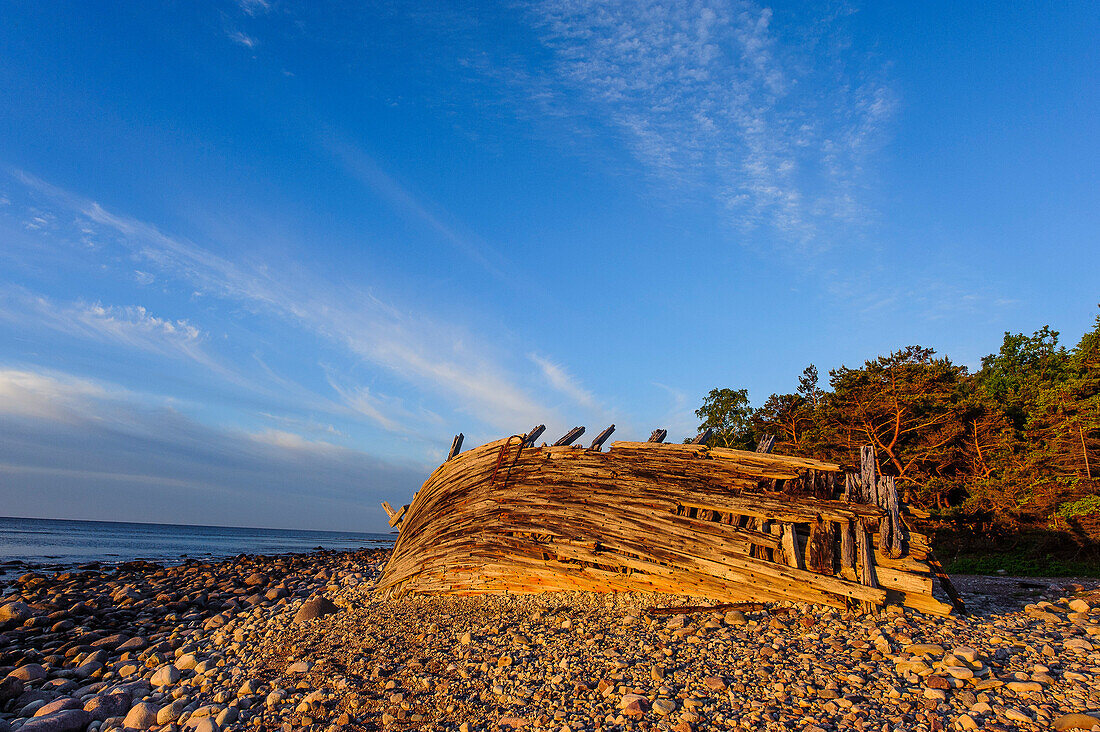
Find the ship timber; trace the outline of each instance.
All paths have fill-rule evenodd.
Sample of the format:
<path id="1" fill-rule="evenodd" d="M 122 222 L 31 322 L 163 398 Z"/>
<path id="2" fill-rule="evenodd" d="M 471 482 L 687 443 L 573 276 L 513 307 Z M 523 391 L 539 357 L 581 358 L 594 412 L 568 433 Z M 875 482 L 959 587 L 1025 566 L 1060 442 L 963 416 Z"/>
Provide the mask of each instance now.
<path id="1" fill-rule="evenodd" d="M 938 615 L 963 607 L 932 554 L 928 538 L 909 529 L 892 477 L 876 475 L 871 448 L 864 448 L 862 471 L 846 473 L 837 465 L 809 459 L 689 444 L 663 444 L 661 430 L 648 442 L 616 442 L 603 452 L 604 432 L 590 448 L 567 444 L 535 447 L 529 435 L 501 439 L 461 453 L 462 435 L 456 437 L 449 458 L 430 475 L 409 505 L 397 510 L 382 504 L 399 533 L 379 586 L 388 596 L 445 594 L 464 595 L 557 591 L 650 592 L 700 597 L 719 602 L 754 601 L 800 601 L 868 612 L 894 604 Z M 934 587 L 950 597 L 950 605 L 933 596 Z"/>

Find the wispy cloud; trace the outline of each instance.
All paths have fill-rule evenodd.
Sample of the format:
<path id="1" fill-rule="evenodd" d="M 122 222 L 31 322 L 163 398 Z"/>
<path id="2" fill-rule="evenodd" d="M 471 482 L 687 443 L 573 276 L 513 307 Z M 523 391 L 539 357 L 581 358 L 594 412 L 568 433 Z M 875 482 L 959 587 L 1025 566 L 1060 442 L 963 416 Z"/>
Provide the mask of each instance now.
<path id="1" fill-rule="evenodd" d="M 42 295 L 34 294 L 22 287 L 0 288 L 0 319 L 27 327 L 47 328 L 54 331 L 89 339 L 110 342 L 145 351 L 166 355 L 181 355 L 212 368 L 221 369 L 203 349 L 204 333 L 186 320 L 157 317 L 140 305 L 118 306 L 97 303 L 58 303 Z"/>
<path id="2" fill-rule="evenodd" d="M 532 353 L 529 358 L 540 370 L 543 376 L 552 387 L 582 407 L 592 409 L 597 407 L 596 401 L 592 393 L 583 388 L 577 379 L 566 371 L 564 367 L 548 359 Z"/>
<path id="3" fill-rule="evenodd" d="M 209 524 L 288 526 L 361 530 L 386 530 L 378 500 L 398 501 L 411 494 L 423 477 L 424 465 L 378 459 L 361 452 L 286 430 L 242 431 L 205 425 L 175 411 L 166 400 L 125 390 L 117 385 L 33 367 L 0 367 L 0 476 L 0 505 L 20 514 L 95 519 L 152 521 L 165 520 Z"/>
<path id="4" fill-rule="evenodd" d="M 322 144 L 350 176 L 364 185 L 402 216 L 426 228 L 448 245 L 496 278 L 502 280 L 506 279 L 499 262 L 500 257 L 488 244 L 472 234 L 460 232 L 457 226 L 444 221 L 443 217 L 384 170 L 373 158 L 347 139 L 330 130 L 323 137 Z"/>
<path id="5" fill-rule="evenodd" d="M 863 202 L 867 156 L 879 146 L 893 109 L 893 97 L 873 59 L 855 49 L 844 31 L 844 12 L 784 20 L 784 32 L 777 32 L 774 11 L 755 3 L 732 0 L 673 2 L 622 0 L 550 0 L 531 5 L 530 17 L 552 60 L 547 74 L 519 68 L 511 78 L 540 105 L 612 130 L 662 191 L 676 190 L 691 198 L 711 198 L 733 226 L 743 232 L 764 230 L 794 244 L 820 243 L 836 224 L 857 225 L 870 215 Z"/>
<path id="6" fill-rule="evenodd" d="M 669 431 L 670 436 L 695 436 L 698 431 L 698 421 L 691 406 L 691 401 L 686 393 L 673 387 L 657 382 L 651 382 L 654 386 L 667 394 L 669 398 L 669 407 L 661 418 L 662 424 L 653 426 L 656 428 L 663 428 Z"/>
<path id="7" fill-rule="evenodd" d="M 257 46 L 257 41 L 252 37 L 240 31 L 229 31 L 227 34 L 228 38 L 235 43 L 251 49 Z"/>
<path id="8" fill-rule="evenodd" d="M 242 11 L 249 15 L 260 15 L 268 12 L 271 8 L 271 4 L 270 0 L 237 0 L 238 5 Z"/>
<path id="9" fill-rule="evenodd" d="M 0 370 L 0 414 L 54 420 L 71 421 L 92 411 L 90 405 L 95 401 L 109 397 L 109 391 L 97 382 L 66 375 L 7 368 Z"/>
<path id="10" fill-rule="evenodd" d="M 367 291 L 311 278 L 307 271 L 281 269 L 272 262 L 231 261 L 182 237 L 169 236 L 148 223 L 109 211 L 101 206 L 21 172 L 19 178 L 92 224 L 112 233 L 119 243 L 166 276 L 184 281 L 199 292 L 234 301 L 254 311 L 275 315 L 329 341 L 355 357 L 385 369 L 389 376 L 449 400 L 456 408 L 498 430 L 513 431 L 538 420 L 545 421 L 554 413 L 520 384 L 520 380 L 502 365 L 494 348 L 482 344 L 475 334 L 449 323 L 415 315 L 387 303 Z M 393 419 L 380 412 L 373 417 L 383 423 Z M 351 405 L 362 412 L 370 404 L 361 401 Z M 372 390 L 371 397 L 382 398 Z"/>

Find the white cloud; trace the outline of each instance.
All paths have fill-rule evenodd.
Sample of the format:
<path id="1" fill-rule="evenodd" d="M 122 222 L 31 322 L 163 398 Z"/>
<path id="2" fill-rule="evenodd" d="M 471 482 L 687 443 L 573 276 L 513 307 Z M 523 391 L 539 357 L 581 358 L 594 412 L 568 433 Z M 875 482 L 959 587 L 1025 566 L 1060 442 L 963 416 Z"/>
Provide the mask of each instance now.
<path id="1" fill-rule="evenodd" d="M 539 368 L 543 376 L 552 387 L 568 397 L 579 405 L 588 408 L 596 408 L 597 404 L 593 395 L 582 387 L 576 378 L 571 375 L 560 365 L 533 353 L 528 356 Z"/>
<path id="2" fill-rule="evenodd" d="M 656 184 L 694 198 L 711 197 L 733 226 L 745 232 L 762 229 L 779 234 L 790 243 L 805 244 L 830 232 L 832 226 L 860 224 L 871 214 L 862 203 L 867 155 L 878 147 L 893 109 L 893 98 L 872 61 L 855 50 L 843 30 L 843 16 L 784 18 L 785 34 L 777 33 L 772 9 L 736 0 L 665 2 L 654 0 L 549 0 L 531 5 L 531 19 L 552 60 L 548 74 L 525 70 L 511 77 L 544 109 L 547 97 L 560 114 L 589 120 L 613 131 Z"/>
<path id="3" fill-rule="evenodd" d="M 173 521 L 206 524 L 386 530 L 378 500 L 406 501 L 431 466 L 387 460 L 285 430 L 248 432 L 203 425 L 168 407 L 165 399 L 127 391 L 115 385 L 33 367 L 0 368 L 0 474 L 18 478 L 0 480 L 0 504 L 12 515 L 43 515 L 89 519 L 156 521 L 170 517 Z"/>
<path id="4" fill-rule="evenodd" d="M 389 375 L 425 391 L 438 394 L 460 410 L 498 430 L 509 433 L 552 418 L 553 411 L 534 397 L 502 363 L 502 353 L 456 325 L 410 314 L 365 291 L 312 278 L 306 270 L 281 269 L 272 262 L 233 262 L 181 237 L 168 236 L 151 224 L 107 211 L 97 203 L 71 194 L 21 172 L 16 177 L 85 217 L 89 221 L 114 233 L 121 244 L 168 276 L 188 282 L 198 293 L 233 300 L 257 312 L 274 315 L 328 340 L 351 355 L 385 369 Z M 370 402 L 357 402 L 350 406 L 383 422 L 393 419 L 382 412 L 369 414 Z"/>
<path id="5" fill-rule="evenodd" d="M 232 31 L 227 33 L 230 40 L 250 49 L 254 48 L 258 44 L 255 39 L 240 31 Z"/>
<path id="6" fill-rule="evenodd" d="M 319 440 L 310 440 L 299 434 L 282 430 L 270 429 L 261 432 L 249 434 L 248 437 L 256 441 L 277 447 L 286 449 L 303 451 L 308 450 L 326 452 L 342 449 L 334 444 Z"/>
<path id="7" fill-rule="evenodd" d="M 54 374 L 9 368 L 0 370 L 0 414 L 22 417 L 29 417 L 65 421 L 72 421 L 91 412 L 90 405 L 95 401 L 107 398 L 110 394 L 104 387 L 93 381 L 60 374 Z"/>
<path id="8" fill-rule="evenodd" d="M 186 320 L 158 318 L 142 306 L 114 306 L 97 303 L 57 303 L 44 296 L 33 294 L 22 288 L 0 288 L 0 319 L 26 326 L 44 327 L 58 332 L 89 339 L 110 342 L 145 351 L 166 355 L 181 355 L 215 369 L 220 369 L 203 349 L 204 333 Z"/>
<path id="9" fill-rule="evenodd" d="M 238 5 L 247 15 L 259 15 L 268 12 L 271 8 L 271 2 L 268 0 L 237 0 Z"/>

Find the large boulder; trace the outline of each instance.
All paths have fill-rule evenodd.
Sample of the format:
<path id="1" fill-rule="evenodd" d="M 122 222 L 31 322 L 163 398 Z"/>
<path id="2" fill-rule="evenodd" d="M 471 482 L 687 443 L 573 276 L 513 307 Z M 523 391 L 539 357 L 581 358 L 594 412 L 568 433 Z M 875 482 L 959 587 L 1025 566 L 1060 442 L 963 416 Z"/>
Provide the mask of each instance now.
<path id="1" fill-rule="evenodd" d="M 47 678 L 47 671 L 42 665 L 31 663 L 19 667 L 10 672 L 9 677 L 15 678 L 23 682 L 35 681 Z"/>
<path id="2" fill-rule="evenodd" d="M 36 717 L 29 720 L 20 728 L 21 732 L 83 732 L 92 719 L 88 713 L 82 710 L 66 710 L 40 717 Z"/>
<path id="3" fill-rule="evenodd" d="M 181 672 L 174 664 L 166 664 L 158 669 L 153 675 L 150 680 L 151 684 L 156 687 L 161 687 L 173 685 L 179 681 L 181 677 Z"/>
<path id="4" fill-rule="evenodd" d="M 94 720 L 103 721 L 111 717 L 119 717 L 124 715 L 129 711 L 131 704 L 130 694 L 118 691 L 100 694 L 88 700 L 84 706 L 84 710 L 90 714 Z"/>
<path id="5" fill-rule="evenodd" d="M 139 702 L 130 709 L 123 722 L 123 726 L 127 728 L 141 730 L 146 730 L 158 724 L 157 720 L 159 708 L 155 705 L 147 702 Z"/>
<path id="6" fill-rule="evenodd" d="M 311 598 L 303 604 L 294 617 L 293 622 L 297 624 L 305 622 L 326 615 L 335 613 L 339 611 L 338 607 L 324 596 L 317 595 Z"/>
<path id="7" fill-rule="evenodd" d="M 0 606 L 0 623 L 12 622 L 21 623 L 30 618 L 34 614 L 32 609 L 26 604 L 20 601 L 13 601 Z"/>
<path id="8" fill-rule="evenodd" d="M 17 678 L 8 676 L 0 681 L 0 706 L 11 700 L 17 698 L 23 694 L 25 689 L 22 681 Z"/>
<path id="9" fill-rule="evenodd" d="M 61 697 L 45 704 L 34 713 L 34 717 L 41 717 L 61 711 L 72 709 L 82 709 L 83 706 L 79 699 L 75 699 L 71 697 Z"/>

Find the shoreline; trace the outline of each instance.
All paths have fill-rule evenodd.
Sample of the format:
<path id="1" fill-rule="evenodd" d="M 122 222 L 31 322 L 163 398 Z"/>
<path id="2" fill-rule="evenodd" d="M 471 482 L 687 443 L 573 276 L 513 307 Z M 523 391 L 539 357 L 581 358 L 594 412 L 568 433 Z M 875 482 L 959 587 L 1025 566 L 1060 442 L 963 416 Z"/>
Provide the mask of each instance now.
<path id="1" fill-rule="evenodd" d="M 550 593 L 544 595 L 383 599 L 373 588 L 390 549 L 370 549 L 239 556 L 211 561 L 193 557 L 171 567 L 133 560 L 108 568 L 26 574 L 0 587 L 0 730 L 185 730 L 453 730 L 544 729 L 562 732 L 587 730 L 838 729 L 1047 729 L 1066 713 L 1100 712 L 1100 580 L 957 577 L 976 615 L 938 618 L 907 610 L 860 616 L 803 604 L 783 603 L 723 612 L 649 613 L 653 607 L 713 605 L 693 598 L 632 594 Z"/>

